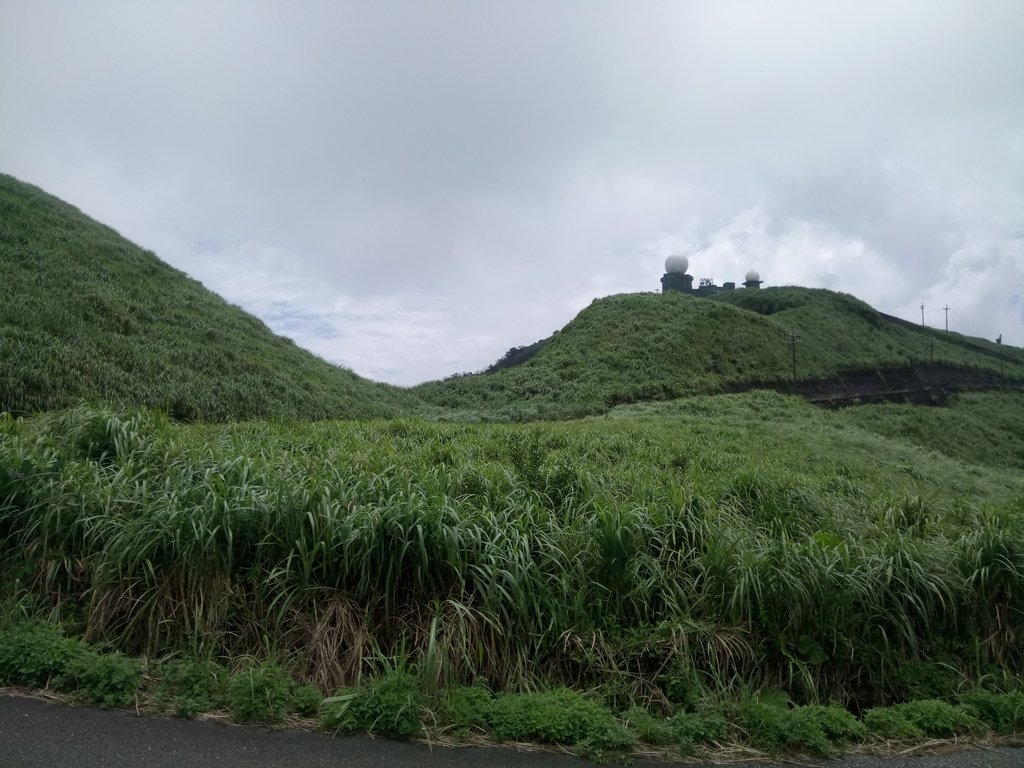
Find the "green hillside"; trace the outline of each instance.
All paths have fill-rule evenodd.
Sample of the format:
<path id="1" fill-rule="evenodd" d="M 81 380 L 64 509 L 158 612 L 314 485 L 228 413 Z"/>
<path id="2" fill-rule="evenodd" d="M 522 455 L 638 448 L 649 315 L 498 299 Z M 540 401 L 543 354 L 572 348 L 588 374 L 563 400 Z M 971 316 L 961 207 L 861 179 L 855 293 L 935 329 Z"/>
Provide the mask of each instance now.
<path id="1" fill-rule="evenodd" d="M 1024 394 L 1009 392 L 984 392 L 959 394 L 944 408 L 930 408 L 894 403 L 862 406 L 843 409 L 837 415 L 841 422 L 899 441 L 910 443 L 966 464 L 986 465 L 1017 476 L 1024 471 Z"/>
<path id="2" fill-rule="evenodd" d="M 1024 351 L 955 334 L 920 328 L 884 315 L 851 296 L 824 290 L 789 287 L 728 292 L 711 301 L 675 293 L 617 295 L 596 300 L 521 363 L 421 385 L 413 390 L 430 403 L 463 411 L 465 415 L 504 418 L 569 418 L 604 412 L 615 404 L 673 398 L 790 381 L 793 367 L 790 333 L 797 335 L 797 376 L 801 379 L 831 377 L 845 370 L 911 365 L 933 361 L 1000 372 L 1002 366 L 1006 376 L 1024 380 Z M 526 357 L 511 350 L 505 359 L 517 360 Z"/>
<path id="3" fill-rule="evenodd" d="M 58 409 L 83 401 L 162 408 L 179 420 L 222 420 L 276 417 L 312 419 L 377 417 L 416 412 L 446 419 L 495 420 L 565 419 L 603 413 L 615 405 L 781 384 L 793 378 L 791 334 L 797 335 L 797 378 L 820 379 L 848 370 L 913 365 L 932 361 L 992 371 L 1024 382 L 1024 353 L 1018 349 L 916 326 L 881 314 L 854 297 L 827 291 L 788 287 L 726 292 L 709 301 L 674 293 L 617 295 L 596 300 L 564 328 L 542 342 L 512 350 L 484 374 L 459 375 L 406 390 L 370 382 L 322 360 L 273 334 L 264 324 L 69 205 L 11 177 L 0 175 L 0 411 L 27 412 Z"/>
<path id="4" fill-rule="evenodd" d="M 198 283 L 69 205 L 10 176 L 0 175 L 0 411 L 27 412 L 63 408 L 81 400 L 161 407 L 178 419 L 219 420 L 276 417 L 315 419 L 387 416 L 402 412 L 413 399 L 401 390 L 372 382 L 330 364 L 274 334 L 261 321 L 224 301 Z"/>

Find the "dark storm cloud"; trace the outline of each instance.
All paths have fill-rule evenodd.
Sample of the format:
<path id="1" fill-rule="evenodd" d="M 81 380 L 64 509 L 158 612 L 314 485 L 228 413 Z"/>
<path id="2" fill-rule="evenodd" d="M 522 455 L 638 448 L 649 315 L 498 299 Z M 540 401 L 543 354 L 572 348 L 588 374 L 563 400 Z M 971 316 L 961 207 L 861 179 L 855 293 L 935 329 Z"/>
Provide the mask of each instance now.
<path id="1" fill-rule="evenodd" d="M 1024 278 L 1020 211 L 1024 208 L 1024 68 L 1019 64 L 1024 8 L 1017 2 L 808 2 L 292 3 L 7 2 L 0 9 L 0 169 L 59 194 L 262 317 L 281 332 L 364 375 L 405 383 L 485 366 L 510 346 L 546 336 L 599 294 L 657 288 L 664 257 L 676 250 L 691 253 L 692 272 L 725 281 L 757 266 L 769 284 L 790 282 L 845 290 L 912 320 L 920 303 L 953 305 L 956 329 L 1024 345 L 1021 288 Z"/>

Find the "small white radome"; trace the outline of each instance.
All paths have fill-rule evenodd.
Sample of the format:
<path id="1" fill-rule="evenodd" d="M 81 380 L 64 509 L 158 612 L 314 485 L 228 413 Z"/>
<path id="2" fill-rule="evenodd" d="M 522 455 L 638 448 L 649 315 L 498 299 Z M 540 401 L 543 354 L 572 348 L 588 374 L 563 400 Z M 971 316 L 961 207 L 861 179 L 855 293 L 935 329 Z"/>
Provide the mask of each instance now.
<path id="1" fill-rule="evenodd" d="M 688 268 L 689 264 L 687 257 L 680 254 L 670 255 L 666 260 L 665 265 L 665 272 L 671 274 L 685 274 Z"/>

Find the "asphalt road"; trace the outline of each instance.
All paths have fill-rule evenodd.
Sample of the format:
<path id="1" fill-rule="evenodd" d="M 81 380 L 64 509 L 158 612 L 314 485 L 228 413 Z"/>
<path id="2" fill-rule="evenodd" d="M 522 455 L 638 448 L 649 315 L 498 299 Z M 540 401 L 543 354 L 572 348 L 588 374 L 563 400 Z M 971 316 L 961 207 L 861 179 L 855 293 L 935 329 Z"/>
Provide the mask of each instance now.
<path id="1" fill-rule="evenodd" d="M 133 713 L 80 708 L 25 697 L 0 696 L 0 768 L 188 768 L 194 766 L 215 766 L 219 768 L 342 768 L 421 768 L 426 765 L 435 768 L 582 768 L 589 764 L 572 756 L 545 752 L 524 752 L 502 747 L 434 747 L 359 736 L 336 737 L 312 732 L 235 726 L 208 721 L 189 721 L 152 717 L 137 717 Z M 1024 768 L 1024 749 L 1000 748 L 933 755 L 882 758 L 858 756 L 828 761 L 790 760 L 780 763 L 746 763 L 742 766 L 797 765 L 841 768 Z M 635 765 L 647 768 L 667 765 L 663 762 L 638 760 Z"/>

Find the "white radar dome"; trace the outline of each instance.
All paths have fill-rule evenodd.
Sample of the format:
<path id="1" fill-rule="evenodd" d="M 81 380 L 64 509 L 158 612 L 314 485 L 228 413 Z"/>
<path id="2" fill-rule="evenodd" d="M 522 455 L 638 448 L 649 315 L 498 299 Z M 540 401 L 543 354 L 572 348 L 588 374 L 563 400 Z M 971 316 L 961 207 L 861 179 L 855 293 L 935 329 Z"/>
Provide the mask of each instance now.
<path id="1" fill-rule="evenodd" d="M 671 255 L 666 259 L 665 266 L 666 272 L 672 274 L 685 274 L 688 268 L 689 264 L 687 257 L 677 254 L 675 255 Z"/>
<path id="2" fill-rule="evenodd" d="M 759 273 L 755 270 L 751 270 L 747 272 L 745 282 L 756 282 L 760 281 Z"/>

